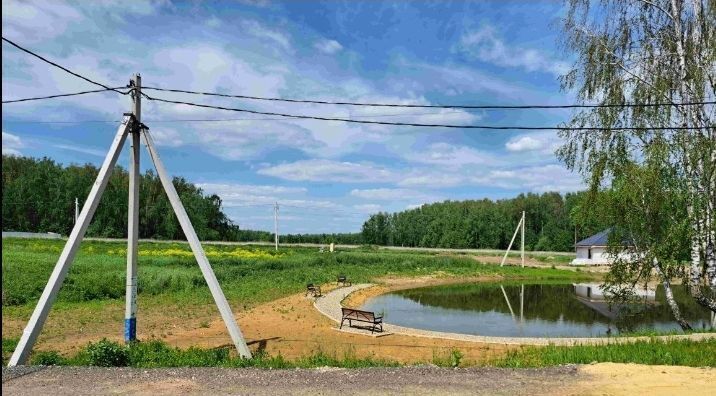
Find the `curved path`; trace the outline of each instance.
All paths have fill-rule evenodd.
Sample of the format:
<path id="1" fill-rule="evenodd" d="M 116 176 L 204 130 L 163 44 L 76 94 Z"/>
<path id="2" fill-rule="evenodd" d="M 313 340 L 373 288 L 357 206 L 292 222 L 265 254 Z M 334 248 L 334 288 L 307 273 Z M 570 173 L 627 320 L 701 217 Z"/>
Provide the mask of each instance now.
<path id="1" fill-rule="evenodd" d="M 678 339 L 685 339 L 698 340 L 716 338 L 716 333 L 700 333 L 684 335 L 674 335 L 651 337 L 646 336 L 634 337 L 604 337 L 582 338 L 548 338 L 526 337 L 495 337 L 433 331 L 411 328 L 384 323 L 384 332 L 413 336 L 495 344 L 536 345 L 565 345 L 588 344 L 595 345 L 615 343 L 623 343 L 655 339 L 663 340 Z M 314 306 L 321 313 L 335 322 L 340 324 L 342 301 L 351 293 L 374 286 L 373 284 L 358 284 L 347 287 L 339 288 L 331 291 L 315 301 Z M 371 335 L 368 331 L 344 327 L 344 331 L 356 334 Z"/>

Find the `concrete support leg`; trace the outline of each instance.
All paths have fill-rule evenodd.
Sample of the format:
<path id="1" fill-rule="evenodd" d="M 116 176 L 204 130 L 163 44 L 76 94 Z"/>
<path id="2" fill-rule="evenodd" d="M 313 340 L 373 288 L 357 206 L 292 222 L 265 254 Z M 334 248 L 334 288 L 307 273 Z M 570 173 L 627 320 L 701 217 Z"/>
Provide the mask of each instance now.
<path id="1" fill-rule="evenodd" d="M 168 174 L 156 150 L 149 129 L 143 129 L 142 134 L 150 156 L 176 215 L 197 261 L 231 337 L 240 356 L 251 359 L 251 353 L 237 324 L 235 318 L 208 260 L 184 207 Z"/>
<path id="2" fill-rule="evenodd" d="M 48 315 L 54 301 L 71 265 L 79 247 L 80 243 L 84 236 L 111 175 L 129 130 L 134 122 L 133 117 L 125 115 L 118 129 L 112 144 L 89 194 L 87 199 L 56 264 L 48 282 L 28 323 L 25 328 L 16 348 L 11 357 L 8 366 L 13 366 L 25 364 Z"/>

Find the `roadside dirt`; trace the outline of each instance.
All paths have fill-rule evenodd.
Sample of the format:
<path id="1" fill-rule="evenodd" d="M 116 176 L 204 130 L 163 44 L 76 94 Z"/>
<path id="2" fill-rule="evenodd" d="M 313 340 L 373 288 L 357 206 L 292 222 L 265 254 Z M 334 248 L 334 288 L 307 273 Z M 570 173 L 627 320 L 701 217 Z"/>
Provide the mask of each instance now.
<path id="1" fill-rule="evenodd" d="M 580 379 L 577 383 L 577 389 L 582 389 L 585 394 L 626 395 L 644 394 L 655 395 L 715 395 L 716 368 L 697 368 L 677 366 L 651 366 L 632 364 L 601 363 L 597 364 L 580 366 L 579 371 Z"/>
<path id="2" fill-rule="evenodd" d="M 713 395 L 713 379 L 716 375 L 716 369 L 602 363 L 593 365 L 551 367 L 539 369 L 508 369 L 486 368 L 448 369 L 429 367 L 350 369 L 319 368 L 315 369 L 277 370 L 204 368 L 150 369 L 72 367 L 2 368 L 2 390 L 3 394 L 24 395 L 46 394 L 50 389 L 54 395 L 102 394 L 172 395 L 177 394 L 239 394 L 262 395 L 286 394 L 309 395 L 401 394 L 422 395 L 628 395 L 640 394 L 661 395 Z"/>

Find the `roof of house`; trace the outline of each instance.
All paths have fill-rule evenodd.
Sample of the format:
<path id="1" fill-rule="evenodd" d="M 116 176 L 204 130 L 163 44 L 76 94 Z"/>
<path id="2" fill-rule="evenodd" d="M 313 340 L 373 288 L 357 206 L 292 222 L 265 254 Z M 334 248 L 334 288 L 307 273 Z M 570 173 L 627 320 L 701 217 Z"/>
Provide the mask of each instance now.
<path id="1" fill-rule="evenodd" d="M 602 246 L 608 246 L 608 237 L 611 230 L 608 228 L 598 233 L 580 241 L 575 244 L 576 247 L 581 247 Z"/>

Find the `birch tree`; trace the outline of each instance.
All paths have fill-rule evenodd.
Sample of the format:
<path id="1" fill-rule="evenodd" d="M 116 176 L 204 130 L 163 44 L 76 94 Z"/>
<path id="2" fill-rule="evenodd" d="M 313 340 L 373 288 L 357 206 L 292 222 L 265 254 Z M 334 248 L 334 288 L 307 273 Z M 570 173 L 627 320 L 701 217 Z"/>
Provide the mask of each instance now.
<path id="1" fill-rule="evenodd" d="M 716 1 L 690 0 L 607 0 L 601 1 L 569 0 L 563 25 L 565 48 L 577 57 L 573 69 L 561 79 L 564 90 L 574 90 L 583 103 L 609 105 L 583 111 L 574 115 L 569 125 L 582 127 L 591 126 L 614 129 L 559 132 L 565 142 L 557 153 L 567 166 L 582 173 L 593 192 L 622 182 L 621 191 L 638 190 L 645 168 L 654 167 L 648 163 L 657 159 L 664 176 L 660 190 L 682 197 L 679 210 L 683 211 L 683 218 L 671 218 L 662 211 L 654 211 L 635 200 L 625 201 L 630 205 L 627 209 L 646 223 L 673 222 L 665 228 L 677 228 L 680 221 L 685 221 L 686 230 L 684 235 L 662 234 L 660 238 L 642 238 L 639 250 L 648 254 L 649 260 L 640 260 L 640 273 L 653 271 L 664 281 L 668 281 L 674 271 L 666 271 L 664 266 L 676 260 L 674 250 L 665 252 L 664 247 L 679 249 L 672 240 L 679 238 L 688 243 L 688 271 L 684 271 L 690 294 L 702 305 L 716 312 L 716 241 L 714 211 L 716 204 L 716 145 L 715 106 L 703 102 L 714 101 L 716 81 Z M 635 127 L 640 129 L 627 131 L 622 127 Z M 673 127 L 667 130 L 654 129 L 666 126 Z M 630 224 L 625 221 L 620 225 L 628 228 Z M 642 105 L 630 107 L 624 103 Z"/>

